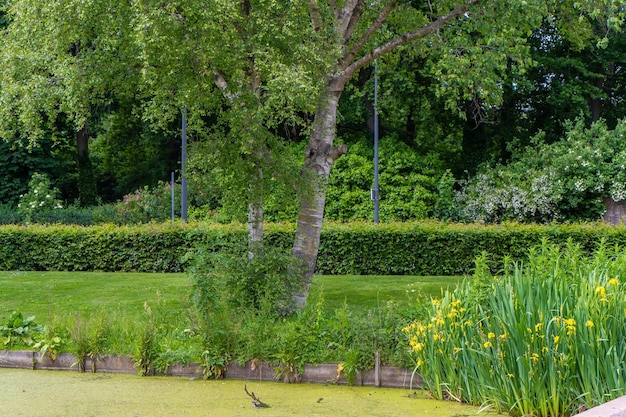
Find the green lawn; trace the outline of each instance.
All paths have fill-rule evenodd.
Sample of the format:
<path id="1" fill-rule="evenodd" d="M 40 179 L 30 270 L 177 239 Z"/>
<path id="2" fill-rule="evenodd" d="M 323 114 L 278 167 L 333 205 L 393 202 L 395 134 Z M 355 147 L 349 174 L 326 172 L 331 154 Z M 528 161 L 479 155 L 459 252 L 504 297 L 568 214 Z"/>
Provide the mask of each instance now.
<path id="1" fill-rule="evenodd" d="M 185 274 L 77 272 L 22 272 L 0 271 L 0 319 L 7 317 L 14 311 L 22 312 L 26 316 L 34 315 L 38 322 L 44 323 L 55 317 L 64 316 L 80 312 L 88 316 L 94 312 L 100 310 L 131 321 L 140 319 L 144 312 L 144 302 L 152 307 L 159 306 L 166 311 L 173 311 L 187 307 L 191 282 Z M 314 276 L 312 291 L 322 288 L 327 309 L 332 312 L 346 301 L 351 308 L 358 310 L 367 310 L 392 300 L 401 303 L 408 303 L 420 297 L 439 297 L 442 289 L 455 286 L 461 278 L 455 277 L 375 276 Z"/>
<path id="2" fill-rule="evenodd" d="M 437 276 L 364 276 L 347 275 L 343 276 L 314 276 L 312 289 L 322 288 L 327 308 L 332 311 L 342 306 L 345 300 L 350 307 L 355 309 L 364 310 L 382 305 L 390 301 L 402 304 L 414 302 L 418 299 L 427 299 L 431 297 L 437 298 L 441 296 L 441 291 L 447 288 L 454 288 L 463 278 L 458 276 L 449 277 Z"/>
<path id="3" fill-rule="evenodd" d="M 56 316 L 65 316 L 69 314 L 84 313 L 88 316 L 95 311 L 101 310 L 111 314 L 121 313 L 124 318 L 132 321 L 140 317 L 144 311 L 144 303 L 154 306 L 159 303 L 167 310 L 173 310 L 184 307 L 187 303 L 189 291 L 189 278 L 184 274 L 137 273 L 69 272 L 4 272 L 0 273 L 0 318 L 7 317 L 14 311 L 22 312 L 26 316 L 34 315 L 38 322 L 44 323 Z"/>

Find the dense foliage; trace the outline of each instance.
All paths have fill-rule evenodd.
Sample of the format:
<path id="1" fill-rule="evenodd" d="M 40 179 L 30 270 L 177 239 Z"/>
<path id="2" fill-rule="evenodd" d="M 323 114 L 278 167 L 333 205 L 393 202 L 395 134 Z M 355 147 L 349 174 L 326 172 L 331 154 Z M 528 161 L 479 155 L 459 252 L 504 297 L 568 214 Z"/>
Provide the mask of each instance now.
<path id="1" fill-rule="evenodd" d="M 515 154 L 513 160 L 508 164 L 482 170 L 476 177 L 463 183 L 463 187 L 457 195 L 456 203 L 458 209 L 457 218 L 473 221 L 498 222 L 508 220 L 527 222 L 543 222 L 599 219 L 604 212 L 603 199 L 609 197 L 615 201 L 626 199 L 626 154 L 623 148 L 626 123 L 621 120 L 613 130 L 609 130 L 605 122 L 601 120 L 587 128 L 580 118 L 576 123 L 565 123 L 565 139 L 551 143 L 545 142 L 543 134 L 536 135 L 531 145 Z"/>
<path id="2" fill-rule="evenodd" d="M 572 415 L 623 395 L 626 389 L 623 382 L 624 365 L 623 356 L 626 346 L 624 308 L 626 253 L 623 249 L 601 245 L 589 256 L 577 245 L 570 242 L 562 246 L 545 243 L 533 249 L 523 262 L 509 263 L 498 276 L 492 276 L 484 257 L 478 259 L 476 274 L 456 290 L 447 292 L 441 300 L 432 300 L 426 320 L 416 322 L 405 328 L 419 372 L 424 380 L 425 387 L 437 399 L 449 398 L 506 411 L 514 416 L 534 415 L 543 417 Z"/>
<path id="3" fill-rule="evenodd" d="M 15 207 L 34 173 L 45 173 L 59 190 L 64 208 L 94 202 L 93 186 L 97 186 L 97 201 L 110 202 L 168 179 L 173 170 L 180 179 L 179 140 L 182 104 L 189 108 L 193 160 L 188 173 L 194 183 L 191 206 L 206 215 L 218 212 L 231 218 L 244 219 L 249 182 L 257 175 L 249 166 L 263 162 L 254 156 L 260 141 L 267 141 L 268 164 L 262 166 L 267 218 L 273 221 L 294 220 L 298 203 L 293 174 L 301 170 L 304 139 L 321 82 L 315 78 L 328 69 L 327 58 L 337 52 L 327 47 L 324 28 L 310 45 L 308 10 L 295 4 L 283 10 L 250 2 L 247 11 L 221 1 L 207 11 L 185 0 L 169 6 L 146 3 L 73 2 L 76 13 L 65 13 L 65 8 L 32 0 L 2 2 L 3 44 L 0 69 L 4 73 L 1 94 L 8 105 L 2 107 L 2 143 L 0 147 L 0 203 Z M 440 33 L 437 42 L 416 43 L 380 57 L 377 67 L 381 137 L 381 217 L 383 221 L 459 216 L 442 211 L 436 186 L 445 170 L 479 188 L 503 191 L 477 168 L 509 165 L 541 130 L 547 144 L 564 140 L 566 122 L 582 115 L 586 124 L 603 117 L 611 130 L 623 113 L 624 33 L 619 30 L 621 16 L 602 2 L 586 10 L 581 2 L 552 9 L 549 17 L 538 13 L 524 14 L 514 31 L 507 22 L 459 21 Z M 347 84 L 339 104 L 336 136 L 349 147 L 349 154 L 334 166 L 328 191 L 326 217 L 335 221 L 373 218 L 369 194 L 372 181 L 373 67 L 362 67 Z M 481 216 L 489 221 L 507 218 L 540 221 L 598 218 L 598 202 L 592 195 L 577 195 L 570 208 L 555 208 L 554 197 L 561 191 L 538 174 L 521 185 L 522 199 L 513 188 L 501 193 L 499 205 L 517 206 L 513 215 Z M 407 2 L 375 38 L 381 44 L 408 29 L 421 26 L 431 10 Z M 88 135 L 88 151 L 83 158 L 75 150 L 81 129 Z M 240 22 L 224 34 L 224 25 L 203 25 L 210 17 Z M 507 6 L 498 16 L 505 19 L 521 11 Z M 248 89 L 257 73 L 263 94 Z M 211 73 L 222 75 L 230 93 L 225 93 Z M 215 36 L 233 47 L 213 49 Z M 364 24 L 378 11 L 379 5 L 365 11 Z M 459 209 L 481 217 L 470 204 Z M 241 107 L 227 98 L 240 97 Z M 257 60 L 253 65 L 246 59 L 253 54 Z"/>
<path id="4" fill-rule="evenodd" d="M 325 274 L 437 275 L 461 275 L 471 273 L 474 267 L 474 258 L 484 252 L 492 254 L 496 269 L 505 259 L 522 260 L 529 248 L 546 238 L 555 243 L 564 243 L 570 238 L 587 250 L 593 250 L 602 239 L 611 244 L 626 245 L 626 235 L 623 228 L 599 223 L 564 225 L 522 225 L 510 223 L 501 225 L 461 224 L 449 224 L 436 222 L 376 225 L 365 223 L 330 223 L 323 231 L 317 272 Z M 245 251 L 246 231 L 244 224 L 221 225 L 217 224 L 192 224 L 184 225 L 151 224 L 143 226 L 120 226 L 106 225 L 87 227 L 69 226 L 9 225 L 0 227 L 0 270 L 79 270 L 170 272 L 182 271 L 186 265 L 186 255 L 200 244 L 208 251 L 241 254 Z M 294 226 L 287 224 L 268 224 L 266 228 L 266 240 L 268 247 L 288 249 L 293 240 Z M 245 270 L 236 268 L 237 263 L 230 265 L 241 274 Z M 254 280 L 254 274 L 246 279 Z"/>

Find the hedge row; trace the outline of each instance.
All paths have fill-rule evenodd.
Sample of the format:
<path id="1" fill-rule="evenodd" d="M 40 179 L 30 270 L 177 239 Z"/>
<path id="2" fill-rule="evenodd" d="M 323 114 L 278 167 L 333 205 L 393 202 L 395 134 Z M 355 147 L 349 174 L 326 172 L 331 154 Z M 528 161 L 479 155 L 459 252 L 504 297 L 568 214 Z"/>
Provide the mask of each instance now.
<path id="1" fill-rule="evenodd" d="M 552 242 L 563 243 L 571 239 L 589 251 L 593 250 L 601 240 L 626 247 L 626 227 L 617 227 L 599 223 L 575 225 L 468 225 L 431 222 L 427 223 L 401 223 L 382 225 L 362 223 L 326 224 L 323 231 L 318 261 L 318 272 L 324 274 L 439 275 L 461 275 L 471 273 L 475 258 L 483 252 L 491 253 L 491 260 L 500 261 L 507 255 L 516 260 L 523 259 L 529 248 L 540 243 L 545 238 Z M 246 247 L 246 225 L 206 225 L 200 224 L 174 225 L 155 225 L 118 227 L 109 225 L 87 227 L 58 225 L 54 226 L 25 226 L 9 225 L 0 227 L 0 270 L 33 270 L 175 272 L 184 271 L 184 256 L 200 244 L 214 251 Z M 267 244 L 289 248 L 293 241 L 294 225 L 275 224 L 266 226 Z"/>

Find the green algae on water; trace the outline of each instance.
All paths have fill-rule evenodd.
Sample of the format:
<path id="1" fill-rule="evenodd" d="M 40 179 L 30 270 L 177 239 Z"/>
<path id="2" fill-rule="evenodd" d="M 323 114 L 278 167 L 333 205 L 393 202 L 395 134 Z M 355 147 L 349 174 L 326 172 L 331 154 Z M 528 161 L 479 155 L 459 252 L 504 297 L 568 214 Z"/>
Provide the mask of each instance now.
<path id="1" fill-rule="evenodd" d="M 445 417 L 475 415 L 478 408 L 457 403 L 431 400 L 418 391 L 416 395 L 408 390 L 393 388 L 356 387 L 314 384 L 289 384 L 269 382 L 234 380 L 206 380 L 175 377 L 141 377 L 130 375 L 98 373 L 94 374 L 62 371 L 40 371 L 9 369 L 0 369 L 0 412 L 1 416 L 24 417 L 102 417 L 106 416 L 127 417 L 194 417 L 198 416 L 223 417 L 255 416 L 270 417 L 301 416 L 314 417 L 359 416 L 397 417 L 414 416 Z M 255 408 L 250 397 L 243 391 L 246 384 L 249 390 L 270 407 L 266 408 Z"/>

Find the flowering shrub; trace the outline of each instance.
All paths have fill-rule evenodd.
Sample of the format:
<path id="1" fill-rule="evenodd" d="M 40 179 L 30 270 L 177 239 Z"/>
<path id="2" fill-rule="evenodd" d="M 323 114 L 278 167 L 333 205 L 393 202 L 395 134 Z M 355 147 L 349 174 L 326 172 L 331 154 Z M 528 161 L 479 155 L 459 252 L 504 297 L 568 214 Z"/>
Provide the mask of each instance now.
<path id="1" fill-rule="evenodd" d="M 171 184 L 160 182 L 157 187 L 151 188 L 147 186 L 138 189 L 134 192 L 123 196 L 122 200 L 116 204 L 116 211 L 120 221 L 131 224 L 142 223 L 147 223 L 151 221 L 162 222 L 171 218 Z M 175 193 L 175 200 L 176 214 L 180 215 L 180 193 Z"/>
<path id="2" fill-rule="evenodd" d="M 484 257 L 478 259 L 476 275 L 453 292 L 447 292 L 442 300 L 433 300 L 428 308 L 428 320 L 414 322 L 404 329 L 416 363 L 416 370 L 423 376 L 425 388 L 437 399 L 449 398 L 480 405 L 489 405 L 517 416 L 568 416 L 625 394 L 626 388 L 623 379 L 626 369 L 623 354 L 626 350 L 626 309 L 626 251 L 617 249 L 609 251 L 602 245 L 590 259 L 585 258 L 580 247 L 569 243 L 565 249 L 545 243 L 539 248 L 531 251 L 526 265 L 517 264 L 507 265 L 503 277 L 492 277 Z"/>
<path id="3" fill-rule="evenodd" d="M 598 220 L 604 212 L 602 198 L 610 197 L 615 201 L 626 199 L 626 150 L 622 147 L 626 133 L 626 121 L 619 122 L 614 130 L 609 130 L 603 120 L 595 123 L 587 129 L 582 120 L 566 124 L 566 134 L 563 140 L 550 144 L 544 143 L 542 134 L 534 138 L 534 143 L 506 166 L 500 165 L 480 173 L 475 177 L 461 184 L 462 188 L 455 198 L 461 210 L 460 217 L 469 221 L 499 222 L 506 220 L 549 222 L 557 220 Z"/>
<path id="4" fill-rule="evenodd" d="M 525 222 L 533 221 L 543 223 L 547 223 L 558 220 L 561 216 L 559 209 L 559 203 L 562 198 L 559 182 L 555 181 L 553 171 L 544 172 L 515 170 L 510 166 L 497 168 L 490 173 L 483 173 L 478 175 L 470 181 L 461 182 L 463 189 L 457 193 L 456 198 L 457 205 L 461 207 L 460 218 L 471 221 L 480 221 L 490 223 L 495 223 L 510 220 Z"/>
<path id="5" fill-rule="evenodd" d="M 45 174 L 38 173 L 34 173 L 29 182 L 29 192 L 20 196 L 18 206 L 18 210 L 28 222 L 34 213 L 46 212 L 62 208 L 61 202 L 57 199 L 58 191 L 56 188 L 52 188 L 50 180 Z"/>

